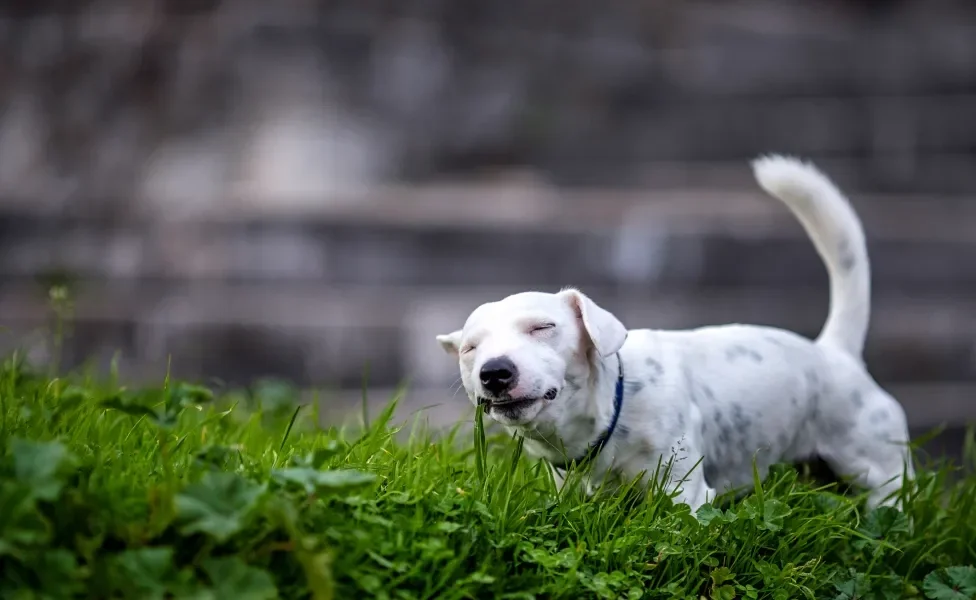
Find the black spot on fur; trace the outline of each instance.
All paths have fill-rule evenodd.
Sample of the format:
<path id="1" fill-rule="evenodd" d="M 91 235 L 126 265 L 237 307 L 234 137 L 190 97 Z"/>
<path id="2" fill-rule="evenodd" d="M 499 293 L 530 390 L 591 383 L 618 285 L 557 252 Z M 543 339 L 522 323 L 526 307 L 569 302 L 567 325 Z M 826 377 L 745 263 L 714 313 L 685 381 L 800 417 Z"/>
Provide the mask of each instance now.
<path id="1" fill-rule="evenodd" d="M 661 376 L 663 375 L 664 371 L 663 367 L 660 362 L 650 357 L 647 357 L 644 362 L 650 371 L 648 375 L 649 380 L 652 384 L 656 384 Z"/>
<path id="2" fill-rule="evenodd" d="M 745 434 L 745 430 L 749 429 L 752 425 L 752 419 L 746 415 L 740 403 L 732 403 L 732 420 L 735 427 Z"/>
<path id="3" fill-rule="evenodd" d="M 839 266 L 845 271 L 850 272 L 856 265 L 856 259 L 851 247 L 850 241 L 845 238 L 838 244 Z"/>
<path id="4" fill-rule="evenodd" d="M 864 405 L 864 401 L 862 395 L 860 391 L 855 391 L 851 396 L 851 401 L 853 405 L 856 409 L 861 409 Z"/>
<path id="5" fill-rule="evenodd" d="M 885 408 L 879 408 L 872 412 L 869 418 L 872 424 L 879 424 L 888 420 L 890 417 L 889 411 Z"/>
<path id="6" fill-rule="evenodd" d="M 799 406 L 799 398 L 795 396 L 790 397 L 790 402 L 793 407 L 795 407 Z"/>
<path id="7" fill-rule="evenodd" d="M 644 387 L 644 382 L 640 380 L 634 379 L 625 379 L 624 383 L 625 395 L 631 396 L 638 394 Z"/>
<path id="8" fill-rule="evenodd" d="M 677 420 L 678 426 L 681 430 L 684 430 L 685 426 L 685 418 L 683 413 L 682 412 L 678 412 L 677 416 Z"/>
<path id="9" fill-rule="evenodd" d="M 629 428 L 625 425 L 618 425 L 616 429 L 616 433 L 621 439 L 625 439 L 629 436 L 631 432 Z"/>
<path id="10" fill-rule="evenodd" d="M 751 348 L 738 344 L 730 347 L 725 353 L 726 359 L 730 362 L 734 362 L 741 359 L 747 359 L 757 363 L 763 362 L 763 356 L 758 352 Z"/>
<path id="11" fill-rule="evenodd" d="M 718 438 L 721 443 L 726 445 L 730 443 L 732 439 L 732 431 L 730 427 L 724 425 L 720 425 L 720 432 Z"/>
<path id="12" fill-rule="evenodd" d="M 823 389 L 822 383 L 818 373 L 812 369 L 807 369 L 804 374 L 807 385 L 808 397 L 808 402 L 810 403 L 811 417 L 816 419 L 819 414 L 819 406 Z"/>
<path id="13" fill-rule="evenodd" d="M 715 395 L 712 389 L 708 386 L 703 384 L 702 387 L 702 393 L 708 400 L 713 401 L 715 400 Z"/>
<path id="14" fill-rule="evenodd" d="M 787 448 L 790 444 L 789 437 L 785 433 L 781 432 L 778 436 L 777 441 L 781 450 Z"/>
<path id="15" fill-rule="evenodd" d="M 718 479 L 718 473 L 717 466 L 707 462 L 703 463 L 703 474 L 706 481 L 710 486 Z"/>

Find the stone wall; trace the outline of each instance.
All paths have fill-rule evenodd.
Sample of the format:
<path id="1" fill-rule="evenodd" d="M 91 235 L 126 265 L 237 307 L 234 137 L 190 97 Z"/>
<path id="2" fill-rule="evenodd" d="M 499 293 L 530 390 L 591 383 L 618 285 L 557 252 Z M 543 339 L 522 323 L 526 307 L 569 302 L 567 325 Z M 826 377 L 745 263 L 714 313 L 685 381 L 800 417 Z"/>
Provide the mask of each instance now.
<path id="1" fill-rule="evenodd" d="M 529 2 L 312 0 L 269 5 L 263 0 L 206 1 L 92 0 L 70 3 L 17 1 L 0 12 L 0 195 L 6 202 L 41 203 L 53 210 L 75 209 L 107 213 L 148 209 L 170 214 L 234 209 L 244 202 L 309 207 L 329 202 L 334 194 L 392 181 L 468 177 L 493 169 L 526 168 L 554 183 L 606 186 L 682 186 L 709 175 L 722 182 L 747 157 L 770 150 L 803 153 L 850 173 L 855 185 L 877 191 L 972 192 L 976 187 L 972 158 L 976 136 L 976 7 L 963 1 L 866 2 L 694 1 Z"/>

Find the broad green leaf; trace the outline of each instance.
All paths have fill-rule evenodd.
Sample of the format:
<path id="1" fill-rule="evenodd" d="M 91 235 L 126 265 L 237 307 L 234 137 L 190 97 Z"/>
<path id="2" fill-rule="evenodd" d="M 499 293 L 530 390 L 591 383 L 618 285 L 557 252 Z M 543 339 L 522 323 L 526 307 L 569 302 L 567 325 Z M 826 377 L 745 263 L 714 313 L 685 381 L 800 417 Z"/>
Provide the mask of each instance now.
<path id="1" fill-rule="evenodd" d="M 710 504 L 704 504 L 697 510 L 696 515 L 698 520 L 703 526 L 708 527 L 712 522 L 716 522 L 720 523 L 725 522 L 724 514 L 722 510 L 714 507 Z"/>
<path id="2" fill-rule="evenodd" d="M 865 574 L 859 573 L 854 569 L 850 569 L 848 577 L 834 583 L 838 593 L 834 600 L 856 600 L 866 598 L 871 590 L 870 584 Z"/>
<path id="3" fill-rule="evenodd" d="M 14 439 L 11 444 L 11 451 L 16 479 L 29 488 L 33 497 L 50 502 L 57 498 L 63 485 L 64 475 L 70 465 L 71 455 L 60 442 L 38 442 L 20 439 Z"/>
<path id="4" fill-rule="evenodd" d="M 236 557 L 226 557 L 224 558 L 210 558 L 203 562 L 203 568 L 210 580 L 213 587 L 214 597 L 238 600 L 269 600 L 277 597 L 277 590 L 271 577 L 266 571 L 248 565 Z"/>
<path id="5" fill-rule="evenodd" d="M 310 468 L 297 467 L 277 470 L 272 471 L 273 477 L 284 483 L 296 484 L 304 488 L 308 493 L 319 492 L 341 492 L 363 487 L 370 484 L 376 480 L 376 475 L 355 470 L 335 470 L 321 471 Z"/>
<path id="6" fill-rule="evenodd" d="M 758 528 L 774 532 L 779 531 L 783 526 L 785 518 L 791 514 L 792 510 L 784 503 L 778 500 L 772 499 L 765 499 L 761 500 L 756 496 L 750 496 L 743 501 L 742 508 L 746 517 L 752 520 L 758 521 Z"/>
<path id="7" fill-rule="evenodd" d="M 764 560 L 758 560 L 754 562 L 754 566 L 762 578 L 763 584 L 769 586 L 780 579 L 781 575 L 781 570 L 779 567 Z"/>
<path id="8" fill-rule="evenodd" d="M 861 532 L 874 539 L 889 539 L 900 534 L 906 534 L 910 533 L 909 521 L 906 515 L 897 509 L 889 506 L 882 506 L 875 509 L 868 514 L 862 527 Z"/>
<path id="9" fill-rule="evenodd" d="M 303 456 L 296 456 L 292 458 L 291 463 L 294 467 L 307 467 L 315 469 L 320 469 L 325 462 L 343 450 L 345 448 L 336 440 L 330 440 L 328 444 L 323 448 L 319 448 L 310 453 Z"/>
<path id="10" fill-rule="evenodd" d="M 185 534 L 200 532 L 205 533 L 222 542 L 242 529 L 245 525 L 248 517 L 267 487 L 251 482 L 239 475 L 231 472 L 209 471 L 199 481 L 186 487 L 175 499 L 177 518 L 181 524 L 180 529 Z"/>
<path id="11" fill-rule="evenodd" d="M 240 464 L 241 460 L 241 454 L 239 449 L 232 447 L 217 445 L 208 445 L 197 452 L 195 456 L 196 460 L 210 467 L 217 469 L 223 469 L 232 464 Z"/>
<path id="12" fill-rule="evenodd" d="M 116 410 L 125 414 L 136 417 L 146 417 L 154 422 L 159 422 L 160 416 L 155 409 L 130 399 L 124 399 L 120 396 L 113 396 L 101 402 L 100 406 L 109 409 Z"/>
<path id="13" fill-rule="evenodd" d="M 923 589 L 927 598 L 934 600 L 971 600 L 976 597 L 976 567 L 968 566 L 953 566 L 930 573 L 923 581 Z"/>
<path id="14" fill-rule="evenodd" d="M 7 555 L 18 556 L 26 548 L 46 542 L 50 534 L 49 525 L 43 518 L 37 508 L 30 488 L 15 481 L 2 481 L 0 485 L 0 556 Z"/>
<path id="15" fill-rule="evenodd" d="M 206 387 L 184 383 L 180 383 L 171 388 L 169 394 L 168 403 L 176 406 L 183 407 L 208 403 L 213 401 L 213 392 Z"/>
<path id="16" fill-rule="evenodd" d="M 82 590 L 79 568 L 75 556 L 69 551 L 62 549 L 43 550 L 35 555 L 30 562 L 34 570 L 36 579 L 40 584 L 39 590 L 41 597 L 50 599 L 61 598 L 75 598 Z"/>
<path id="17" fill-rule="evenodd" d="M 733 600 L 736 596 L 735 587 L 730 585 L 723 585 L 725 586 L 716 587 L 712 592 L 711 596 L 712 600 Z"/>
<path id="18" fill-rule="evenodd" d="M 152 599 L 164 598 L 175 578 L 172 549 L 168 547 L 153 547 L 126 551 L 114 557 L 111 564 L 112 585 L 114 589 L 121 591 L 125 597 Z"/>
<path id="19" fill-rule="evenodd" d="M 715 586 L 720 586 L 725 583 L 734 580 L 735 576 L 728 567 L 720 567 L 710 572 L 710 577 Z"/>
<path id="20" fill-rule="evenodd" d="M 266 413 L 280 416 L 290 414 L 299 401 L 299 394 L 295 387 L 286 381 L 270 378 L 258 382 L 253 389 L 253 396 L 259 409 Z"/>
<path id="21" fill-rule="evenodd" d="M 872 584 L 873 593 L 878 600 L 899 600 L 906 597 L 905 587 L 902 581 L 899 577 L 891 575 L 888 575 L 875 578 Z"/>

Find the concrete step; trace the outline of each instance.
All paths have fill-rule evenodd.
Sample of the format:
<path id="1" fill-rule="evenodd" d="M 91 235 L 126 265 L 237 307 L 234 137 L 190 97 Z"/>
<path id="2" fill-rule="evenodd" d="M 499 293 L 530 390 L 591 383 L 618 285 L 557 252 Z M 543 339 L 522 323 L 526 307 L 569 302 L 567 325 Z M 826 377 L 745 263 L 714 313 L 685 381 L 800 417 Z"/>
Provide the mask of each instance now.
<path id="1" fill-rule="evenodd" d="M 336 285 L 453 285 L 584 286 L 625 284 L 696 289 L 734 285 L 827 287 L 824 268 L 800 227 L 780 204 L 757 195 L 695 195 L 674 193 L 638 203 L 636 195 L 603 195 L 529 200 L 515 196 L 492 207 L 489 193 L 461 208 L 447 198 L 429 199 L 414 206 L 387 199 L 371 213 L 365 208 L 337 210 L 328 215 L 280 218 L 265 223 L 254 218 L 192 223 L 122 222 L 14 216 L 0 217 L 0 279 L 31 277 L 60 268 L 83 278 L 99 279 L 311 282 Z M 880 291 L 909 291 L 920 286 L 933 291 L 976 290 L 976 261 L 969 260 L 976 248 L 976 201 L 949 199 L 926 201 L 886 198 L 857 203 L 869 235 L 874 287 Z M 401 223 L 397 219 L 409 212 L 414 215 Z M 453 223 L 438 210 L 444 206 Z"/>
<path id="2" fill-rule="evenodd" d="M 340 288 L 324 285 L 120 285 L 108 284 L 83 288 L 74 300 L 71 338 L 65 343 L 66 361 L 73 364 L 94 357 L 105 361 L 119 350 L 129 366 L 155 365 L 161 370 L 171 357 L 174 372 L 184 377 L 216 377 L 241 384 L 259 376 L 278 376 L 309 384 L 359 385 L 368 365 L 370 381 L 377 385 L 394 385 L 408 379 L 418 385 L 446 385 L 456 378 L 456 367 L 433 341 L 436 334 L 459 328 L 468 314 L 480 303 L 501 298 L 520 287 L 463 288 L 375 287 Z M 876 298 L 865 358 L 873 373 L 882 382 L 976 381 L 976 314 L 973 295 L 946 296 L 921 290 L 911 295 L 881 295 Z M 827 290 L 786 290 L 757 287 L 706 293 L 624 286 L 595 286 L 585 290 L 629 326 L 674 329 L 737 322 L 783 327 L 811 337 L 823 326 L 827 307 Z M 0 323 L 9 329 L 6 344 L 17 344 L 29 331 L 52 323 L 50 310 L 36 290 L 21 288 L 0 289 Z"/>

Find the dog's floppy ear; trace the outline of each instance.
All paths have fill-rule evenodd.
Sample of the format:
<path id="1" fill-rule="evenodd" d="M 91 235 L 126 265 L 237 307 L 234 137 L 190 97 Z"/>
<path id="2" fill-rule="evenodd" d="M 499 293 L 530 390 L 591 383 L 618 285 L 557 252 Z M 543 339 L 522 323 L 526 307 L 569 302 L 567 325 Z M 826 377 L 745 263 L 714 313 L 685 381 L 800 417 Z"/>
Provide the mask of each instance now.
<path id="1" fill-rule="evenodd" d="M 628 332 L 624 325 L 610 312 L 602 308 L 581 292 L 575 289 L 566 289 L 561 291 L 560 295 L 565 297 L 582 322 L 586 333 L 594 348 L 600 356 L 605 357 L 612 355 L 622 347 L 626 339 Z"/>
<path id="2" fill-rule="evenodd" d="M 435 337 L 445 351 L 449 354 L 456 356 L 459 354 L 459 348 L 462 336 L 462 330 L 457 330 L 448 334 L 442 334 Z"/>

